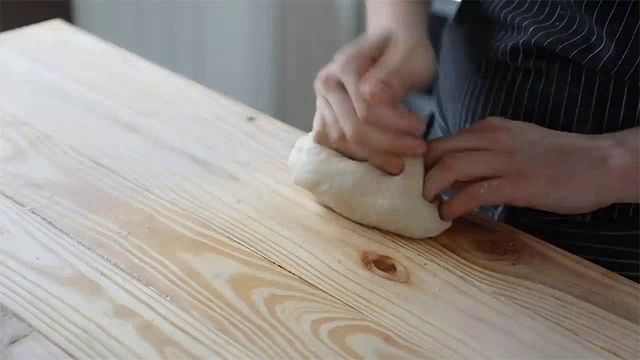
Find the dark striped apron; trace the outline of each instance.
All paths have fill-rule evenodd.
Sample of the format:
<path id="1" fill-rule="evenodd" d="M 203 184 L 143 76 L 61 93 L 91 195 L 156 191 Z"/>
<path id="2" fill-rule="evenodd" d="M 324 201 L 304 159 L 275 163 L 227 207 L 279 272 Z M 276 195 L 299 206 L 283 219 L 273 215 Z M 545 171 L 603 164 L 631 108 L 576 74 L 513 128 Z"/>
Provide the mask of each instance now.
<path id="1" fill-rule="evenodd" d="M 448 24 L 443 36 L 437 92 L 438 111 L 449 132 L 454 133 L 490 115 L 525 121 L 561 131 L 588 134 L 600 134 L 640 126 L 640 78 L 638 64 L 640 57 L 639 41 L 640 1 L 481 1 L 463 1 L 454 19 Z M 498 207 L 493 215 L 512 225 L 635 281 L 639 281 L 640 259 L 640 214 L 638 204 L 615 204 L 591 213 L 576 215 L 562 215 L 526 208 Z"/>

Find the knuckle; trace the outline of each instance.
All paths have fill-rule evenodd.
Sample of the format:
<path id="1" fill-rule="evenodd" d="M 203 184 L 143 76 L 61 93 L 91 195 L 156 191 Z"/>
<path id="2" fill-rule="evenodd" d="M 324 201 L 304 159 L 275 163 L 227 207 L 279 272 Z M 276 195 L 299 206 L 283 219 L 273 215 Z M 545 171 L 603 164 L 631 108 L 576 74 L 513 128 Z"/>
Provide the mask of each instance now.
<path id="1" fill-rule="evenodd" d="M 354 73 L 356 65 L 356 61 L 352 51 L 346 52 L 339 52 L 334 58 L 332 62 L 334 68 L 336 73 L 341 77 L 349 76 Z"/>
<path id="2" fill-rule="evenodd" d="M 347 61 L 339 61 L 335 63 L 335 71 L 338 76 L 338 77 L 343 78 L 348 75 L 349 71 L 349 67 Z"/>
<path id="3" fill-rule="evenodd" d="M 336 52 L 336 53 L 333 57 L 331 64 L 336 67 L 339 67 L 346 63 L 348 58 L 347 51 L 348 50 L 344 48 Z"/>
<path id="4" fill-rule="evenodd" d="M 493 143 L 499 147 L 503 148 L 507 148 L 513 146 L 513 137 L 511 131 L 505 128 L 498 128 L 493 131 L 492 135 L 492 139 Z"/>
<path id="5" fill-rule="evenodd" d="M 321 145 L 327 146 L 331 145 L 328 143 L 330 143 L 327 132 L 322 128 L 317 128 L 312 134 L 314 142 Z"/>
<path id="6" fill-rule="evenodd" d="M 325 71 L 324 69 L 319 71 L 314 79 L 313 85 L 315 90 L 318 91 L 322 90 L 322 83 L 324 80 L 325 75 Z"/>
<path id="7" fill-rule="evenodd" d="M 482 123 L 483 125 L 491 127 L 499 127 L 502 123 L 503 125 L 504 120 L 503 118 L 495 116 L 490 116 L 483 120 Z"/>
<path id="8" fill-rule="evenodd" d="M 317 72 L 315 80 L 321 80 L 322 78 L 326 76 L 330 69 L 329 65 L 325 65 Z"/>
<path id="9" fill-rule="evenodd" d="M 347 55 L 346 55 L 349 50 L 349 45 L 348 45 L 341 48 L 335 53 L 333 57 L 332 62 L 335 63 L 342 61 Z"/>
<path id="10" fill-rule="evenodd" d="M 317 75 L 314 81 L 314 87 L 318 90 L 325 90 L 325 91 L 334 87 L 338 80 L 336 75 L 334 73 L 330 68 L 323 68 Z"/>
<path id="11" fill-rule="evenodd" d="M 349 59 L 353 57 L 355 50 L 355 44 L 351 43 L 344 46 L 338 50 L 335 54 L 333 58 L 333 60 L 335 63 L 349 61 Z"/>

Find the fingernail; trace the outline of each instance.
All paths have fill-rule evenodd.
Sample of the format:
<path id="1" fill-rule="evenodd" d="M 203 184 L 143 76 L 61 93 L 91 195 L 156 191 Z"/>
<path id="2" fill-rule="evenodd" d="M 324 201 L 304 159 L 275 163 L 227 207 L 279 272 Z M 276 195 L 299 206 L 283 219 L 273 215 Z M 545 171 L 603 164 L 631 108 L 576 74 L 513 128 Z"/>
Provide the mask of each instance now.
<path id="1" fill-rule="evenodd" d="M 427 193 L 425 195 L 425 199 L 430 202 L 433 202 L 434 196 L 435 195 L 431 194 L 428 190 Z"/>
<path id="2" fill-rule="evenodd" d="M 404 169 L 404 163 L 402 159 L 394 159 L 392 165 L 392 173 L 393 175 L 397 175 L 401 174 Z"/>
<path id="3" fill-rule="evenodd" d="M 439 215 L 442 220 L 445 221 L 451 221 L 452 219 L 449 215 L 447 210 L 445 206 L 446 203 L 444 202 L 442 203 L 440 203 L 438 207 L 439 211 Z"/>
<path id="4" fill-rule="evenodd" d="M 433 195 L 432 195 L 428 185 L 429 183 L 429 177 L 428 175 L 424 177 L 423 182 L 423 198 L 428 201 L 431 202 L 432 200 Z"/>

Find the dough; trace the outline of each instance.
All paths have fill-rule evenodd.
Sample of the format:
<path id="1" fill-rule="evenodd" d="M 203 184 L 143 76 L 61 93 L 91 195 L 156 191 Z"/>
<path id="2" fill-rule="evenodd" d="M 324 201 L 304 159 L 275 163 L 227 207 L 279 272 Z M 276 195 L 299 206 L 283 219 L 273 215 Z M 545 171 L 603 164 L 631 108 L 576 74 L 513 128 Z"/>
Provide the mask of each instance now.
<path id="1" fill-rule="evenodd" d="M 307 134 L 297 141 L 289 157 L 289 164 L 292 169 L 295 184 L 309 191 L 317 198 L 318 202 L 327 206 L 353 221 L 414 238 L 434 237 L 448 228 L 452 222 L 440 220 L 436 205 L 428 202 L 422 197 L 424 173 L 424 164 L 422 158 L 405 158 L 405 168 L 402 174 L 395 176 L 389 175 L 365 162 L 354 161 L 330 149 L 315 143 L 311 134 Z"/>

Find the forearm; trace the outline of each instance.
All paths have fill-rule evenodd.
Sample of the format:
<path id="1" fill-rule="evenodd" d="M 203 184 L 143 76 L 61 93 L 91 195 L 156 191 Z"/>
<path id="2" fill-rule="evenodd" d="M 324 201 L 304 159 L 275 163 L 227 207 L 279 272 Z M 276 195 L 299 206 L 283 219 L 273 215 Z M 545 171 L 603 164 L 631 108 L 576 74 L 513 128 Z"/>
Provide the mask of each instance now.
<path id="1" fill-rule="evenodd" d="M 619 202 L 636 203 L 640 202 L 640 127 L 637 127 L 614 133 L 600 135 L 606 156 L 606 168 L 603 174 L 610 180 L 611 188 L 609 191 L 612 202 Z"/>
<path id="2" fill-rule="evenodd" d="M 428 30 L 428 19 L 431 7 L 431 0 L 366 0 L 366 24 L 367 32 L 372 33 L 390 30 L 426 33 Z"/>

